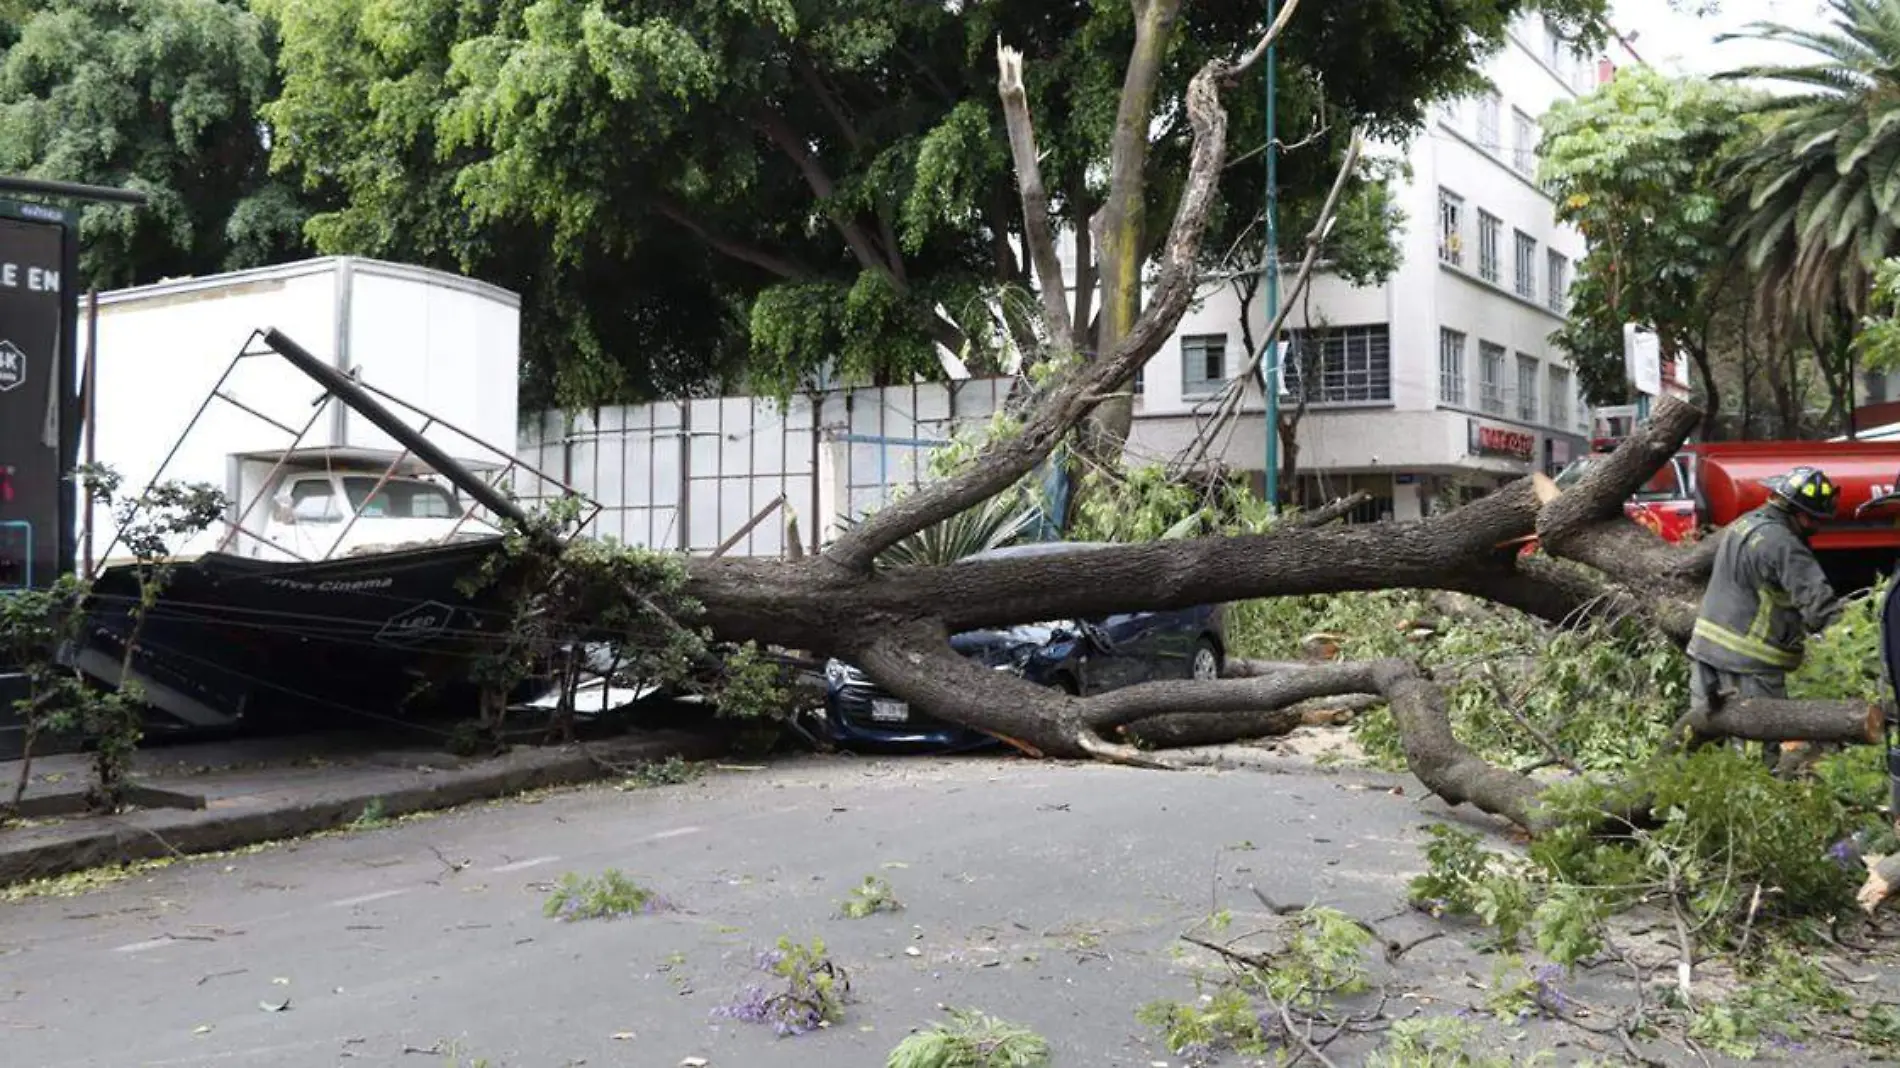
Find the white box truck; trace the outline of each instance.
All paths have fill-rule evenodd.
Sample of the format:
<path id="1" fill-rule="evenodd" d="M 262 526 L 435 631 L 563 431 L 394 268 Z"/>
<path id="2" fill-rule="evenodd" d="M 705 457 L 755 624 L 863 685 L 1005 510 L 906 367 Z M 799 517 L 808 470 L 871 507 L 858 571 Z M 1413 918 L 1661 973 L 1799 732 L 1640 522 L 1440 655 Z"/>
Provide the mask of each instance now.
<path id="1" fill-rule="evenodd" d="M 111 467 L 123 478 L 121 494 L 135 495 L 156 478 L 211 483 L 230 497 L 225 524 L 172 549 L 183 557 L 216 549 L 262 560 L 318 560 L 389 545 L 439 541 L 452 533 L 493 534 L 481 521 L 463 518 L 470 504 L 360 415 L 336 400 L 278 355 L 252 339 L 255 332 L 274 327 L 329 365 L 370 387 L 432 443 L 473 470 L 494 472 L 516 443 L 520 298 L 505 289 L 444 272 L 353 257 L 332 257 L 207 277 L 179 279 L 98 295 L 95 343 L 82 334 L 79 348 L 91 383 L 80 456 Z M 79 544 L 82 559 L 93 571 L 127 559 L 114 516 L 95 509 Z"/>

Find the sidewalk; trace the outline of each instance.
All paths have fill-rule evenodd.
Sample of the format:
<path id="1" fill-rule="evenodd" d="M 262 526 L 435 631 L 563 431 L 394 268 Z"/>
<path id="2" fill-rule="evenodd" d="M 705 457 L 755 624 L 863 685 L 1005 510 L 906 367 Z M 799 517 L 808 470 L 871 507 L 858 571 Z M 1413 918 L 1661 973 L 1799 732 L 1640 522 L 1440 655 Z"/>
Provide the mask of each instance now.
<path id="1" fill-rule="evenodd" d="M 425 748 L 401 748 L 389 738 L 366 734 L 308 735 L 157 748 L 138 754 L 135 782 L 165 807 L 140 807 L 114 817 L 71 816 L 0 830 L 0 885 L 136 860 L 217 851 L 315 832 L 349 823 L 371 806 L 388 818 L 546 787 L 579 783 L 613 775 L 611 769 L 671 758 L 706 759 L 725 751 L 726 741 L 716 734 L 652 729 L 575 745 L 517 748 L 497 758 L 468 759 Z M 59 794 L 85 790 L 88 757 L 72 753 L 35 760 L 29 798 L 56 805 Z M 0 786 L 10 798 L 19 762 L 0 763 Z"/>

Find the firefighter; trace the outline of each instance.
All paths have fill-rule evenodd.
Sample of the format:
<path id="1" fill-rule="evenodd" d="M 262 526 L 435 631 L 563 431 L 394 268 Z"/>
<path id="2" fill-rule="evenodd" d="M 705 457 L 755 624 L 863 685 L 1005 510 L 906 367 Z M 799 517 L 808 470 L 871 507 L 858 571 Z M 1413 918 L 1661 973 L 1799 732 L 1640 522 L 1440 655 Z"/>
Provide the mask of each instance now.
<path id="1" fill-rule="evenodd" d="M 1786 698 L 1786 675 L 1802 664 L 1806 634 L 1822 632 L 1843 610 L 1808 543 L 1819 523 L 1835 515 L 1839 489 L 1820 469 L 1803 466 L 1770 483 L 1770 501 L 1729 525 L 1721 536 L 1709 581 L 1687 650 L 1691 660 L 1691 712 L 1706 714 L 1729 699 Z M 1776 748 L 1768 745 L 1765 757 L 1772 768 L 1779 758 Z"/>

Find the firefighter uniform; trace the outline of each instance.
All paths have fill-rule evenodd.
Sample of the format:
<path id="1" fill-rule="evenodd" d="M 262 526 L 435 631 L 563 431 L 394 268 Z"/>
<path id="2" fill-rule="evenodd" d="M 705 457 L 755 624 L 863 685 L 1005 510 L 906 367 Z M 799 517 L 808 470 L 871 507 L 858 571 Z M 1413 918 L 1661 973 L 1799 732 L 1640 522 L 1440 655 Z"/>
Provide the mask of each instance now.
<path id="1" fill-rule="evenodd" d="M 1687 651 L 1692 660 L 1691 709 L 1706 713 L 1722 701 L 1758 697 L 1786 697 L 1786 675 L 1802 664 L 1806 635 L 1823 631 L 1843 611 L 1800 527 L 1797 512 L 1818 518 L 1832 515 L 1839 491 L 1821 471 L 1800 467 L 1776 484 L 1770 501 L 1730 525 L 1721 535 L 1711 576 Z"/>

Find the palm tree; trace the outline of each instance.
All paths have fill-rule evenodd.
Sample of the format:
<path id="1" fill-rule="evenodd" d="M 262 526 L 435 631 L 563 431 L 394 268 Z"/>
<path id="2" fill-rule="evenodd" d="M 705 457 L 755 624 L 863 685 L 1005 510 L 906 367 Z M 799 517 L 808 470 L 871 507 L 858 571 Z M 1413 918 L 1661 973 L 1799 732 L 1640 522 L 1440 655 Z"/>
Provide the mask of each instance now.
<path id="1" fill-rule="evenodd" d="M 1744 209 L 1733 239 L 1758 277 L 1762 309 L 1787 332 L 1827 346 L 1846 343 L 1846 327 L 1862 312 L 1878 263 L 1900 250 L 1900 0 L 1829 0 L 1832 24 L 1819 30 L 1758 22 L 1739 37 L 1796 45 L 1812 55 L 1809 62 L 1746 68 L 1723 77 L 1764 79 L 1796 88 L 1795 93 L 1767 98 L 1724 171 Z"/>

